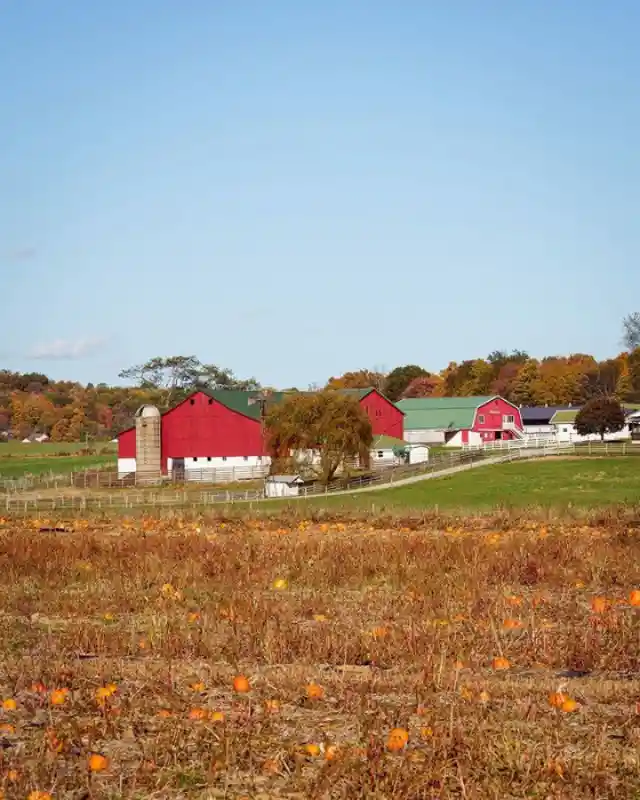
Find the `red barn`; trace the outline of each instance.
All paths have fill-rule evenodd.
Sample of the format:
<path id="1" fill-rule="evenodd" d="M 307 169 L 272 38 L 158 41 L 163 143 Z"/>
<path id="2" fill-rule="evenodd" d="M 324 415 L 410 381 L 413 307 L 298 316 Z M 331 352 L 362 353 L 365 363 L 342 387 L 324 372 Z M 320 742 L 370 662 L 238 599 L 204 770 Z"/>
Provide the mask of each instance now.
<path id="1" fill-rule="evenodd" d="M 441 443 L 457 446 L 468 444 L 480 444 L 501 440 L 519 439 L 524 438 L 522 416 L 518 407 L 499 396 L 481 396 L 477 397 L 462 397 L 412 398 L 399 401 L 398 407 L 405 412 L 405 438 L 410 443 Z"/>
<path id="2" fill-rule="evenodd" d="M 262 433 L 260 414 L 260 404 L 255 402 L 258 392 L 223 390 L 219 391 L 197 391 L 161 416 L 161 469 L 164 474 L 215 469 L 266 466 L 267 451 Z M 385 435 L 402 440 L 404 413 L 375 389 L 348 391 L 356 396 L 370 418 L 374 435 Z M 131 427 L 118 436 L 118 473 L 125 475 L 136 471 L 136 429 Z M 275 392 L 271 397 L 272 402 L 280 402 L 284 394 Z"/>

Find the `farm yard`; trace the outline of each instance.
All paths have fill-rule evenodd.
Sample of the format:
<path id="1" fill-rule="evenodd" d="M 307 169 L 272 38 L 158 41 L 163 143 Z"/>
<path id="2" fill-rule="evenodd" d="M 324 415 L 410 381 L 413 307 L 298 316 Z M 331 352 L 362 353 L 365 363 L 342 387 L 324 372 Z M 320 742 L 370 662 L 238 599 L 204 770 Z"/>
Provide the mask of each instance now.
<path id="1" fill-rule="evenodd" d="M 342 490 L 339 483 L 335 492 L 324 493 L 322 487 L 311 487 L 312 495 L 285 500 L 264 500 L 262 481 L 243 481 L 235 484 L 205 485 L 196 482 L 148 487 L 132 485 L 114 489 L 109 473 L 78 473 L 73 487 L 63 480 L 35 482 L 30 488 L 0 494 L 0 511 L 51 516 L 86 513 L 88 509 L 105 514 L 130 514 L 187 512 L 238 516 L 280 514 L 285 511 L 299 516 L 338 513 L 418 515 L 435 511 L 442 513 L 490 513 L 496 509 L 526 510 L 539 516 L 551 514 L 583 516 L 593 510 L 636 506 L 640 497 L 640 459 L 633 456 L 597 455 L 602 452 L 617 452 L 612 445 L 606 445 L 606 450 L 578 448 L 580 455 L 549 455 L 527 459 L 527 453 L 512 453 L 508 462 L 482 464 L 501 455 L 493 453 L 449 453 L 418 467 L 400 468 L 390 474 L 378 476 L 379 484 L 370 484 L 366 491 Z M 438 471 L 467 467 L 471 469 L 438 477 Z M 405 475 L 414 476 L 415 482 L 401 484 Z M 432 480 L 419 479 L 420 475 L 434 475 Z"/>
<path id="2" fill-rule="evenodd" d="M 1 602 L 0 735 L 0 782 L 6 797 L 399 798 L 631 798 L 638 797 L 640 732 L 640 643 L 639 528 L 612 516 L 589 523 L 539 523 L 502 513 L 488 517 L 416 521 L 275 519 L 216 520 L 204 518 L 76 519 L 55 530 L 48 520 L 4 519 L 0 527 Z"/>

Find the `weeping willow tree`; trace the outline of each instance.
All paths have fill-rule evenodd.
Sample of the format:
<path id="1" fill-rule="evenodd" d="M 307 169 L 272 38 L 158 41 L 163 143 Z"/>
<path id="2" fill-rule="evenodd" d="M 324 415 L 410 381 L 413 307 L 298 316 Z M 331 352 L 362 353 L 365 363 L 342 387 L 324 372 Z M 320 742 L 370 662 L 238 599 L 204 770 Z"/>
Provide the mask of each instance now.
<path id="1" fill-rule="evenodd" d="M 265 419 L 265 432 L 272 461 L 272 472 L 276 473 L 302 467 L 311 472 L 323 483 L 328 484 L 340 467 L 344 467 L 349 460 L 359 458 L 361 464 L 368 464 L 369 450 L 373 439 L 371 425 L 368 416 L 355 399 L 335 391 L 328 390 L 320 392 L 292 394 L 267 412 Z"/>

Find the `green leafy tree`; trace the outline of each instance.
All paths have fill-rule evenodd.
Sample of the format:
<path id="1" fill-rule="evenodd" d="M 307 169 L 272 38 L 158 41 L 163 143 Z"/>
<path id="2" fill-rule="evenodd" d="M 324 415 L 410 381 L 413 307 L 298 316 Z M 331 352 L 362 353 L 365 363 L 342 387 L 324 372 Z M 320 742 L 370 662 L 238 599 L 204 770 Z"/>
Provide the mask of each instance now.
<path id="1" fill-rule="evenodd" d="M 586 403 L 576 416 L 575 425 L 577 432 L 582 436 L 598 433 L 603 441 L 605 434 L 617 432 L 623 429 L 625 422 L 624 412 L 616 399 L 608 397 L 595 397 Z"/>
<path id="2" fill-rule="evenodd" d="M 386 397 L 394 403 L 401 398 L 409 385 L 418 378 L 427 378 L 431 377 L 429 372 L 423 368 L 417 365 L 407 365 L 397 367 L 390 372 L 386 377 L 384 384 L 383 390 Z"/>
<path id="3" fill-rule="evenodd" d="M 327 390 L 321 392 L 291 394 L 279 404 L 268 409 L 265 419 L 265 432 L 272 461 L 272 473 L 288 471 L 294 463 L 296 471 L 302 462 L 323 483 L 327 484 L 341 467 L 345 468 L 350 460 L 358 458 L 367 463 L 373 436 L 369 418 L 356 400 L 337 391 Z M 312 457 L 317 454 L 317 460 Z"/>

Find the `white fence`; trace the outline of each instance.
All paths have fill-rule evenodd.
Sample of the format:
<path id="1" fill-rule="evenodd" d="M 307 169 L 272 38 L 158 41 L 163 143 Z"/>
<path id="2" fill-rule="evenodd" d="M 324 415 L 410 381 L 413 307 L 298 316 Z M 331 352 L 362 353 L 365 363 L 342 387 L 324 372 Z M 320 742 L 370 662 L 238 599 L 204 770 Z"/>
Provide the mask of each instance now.
<path id="1" fill-rule="evenodd" d="M 70 513 L 85 513 L 91 509 L 105 512 L 164 508 L 193 509 L 223 504 L 246 503 L 270 503 L 274 501 L 265 498 L 264 489 L 239 491 L 208 491 L 185 485 L 180 489 L 171 487 L 143 490 L 128 488 L 113 492 L 98 491 L 93 493 L 71 494 L 64 493 L 40 496 L 34 493 L 22 494 L 7 494 L 0 502 L 0 507 L 7 513 L 48 513 L 52 515 Z M 312 497 L 340 493 L 350 493 L 360 489 L 389 487 L 406 479 L 418 479 L 429 474 L 435 477 L 466 469 L 518 460 L 569 455 L 588 457 L 640 456 L 640 443 L 591 442 L 583 444 L 565 444 L 535 448 L 531 446 L 504 448 L 502 453 L 496 452 L 499 448 L 453 452 L 436 456 L 431 461 L 420 464 L 396 467 L 348 481 L 337 481 L 329 486 L 314 485 L 301 488 L 300 497 Z M 288 498 L 289 502 L 295 502 L 297 498 Z"/>

